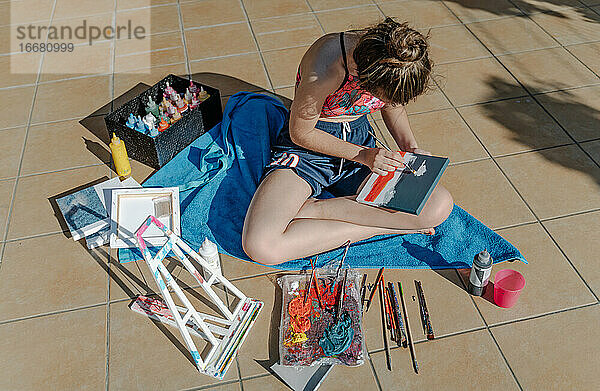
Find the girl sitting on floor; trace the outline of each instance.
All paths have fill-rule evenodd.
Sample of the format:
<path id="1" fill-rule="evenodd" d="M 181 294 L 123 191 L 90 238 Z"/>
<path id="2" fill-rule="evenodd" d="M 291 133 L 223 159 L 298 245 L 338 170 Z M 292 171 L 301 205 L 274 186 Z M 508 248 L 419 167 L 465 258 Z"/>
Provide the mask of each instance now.
<path id="1" fill-rule="evenodd" d="M 302 57 L 296 79 L 296 88 L 288 122 L 272 148 L 272 162 L 267 166 L 262 180 L 252 200 L 245 219 L 242 241 L 245 252 L 255 261 L 266 264 L 277 264 L 337 248 L 349 240 L 353 242 L 382 234 L 435 233 L 434 228 L 447 218 L 453 208 L 453 200 L 448 191 L 438 183 L 419 216 L 356 203 L 356 194 L 371 172 L 384 175 L 403 166 L 402 154 L 377 147 L 366 115 L 380 110 L 387 128 L 402 151 L 429 154 L 419 148 L 411 129 L 404 106 L 427 90 L 432 68 L 426 37 L 406 24 L 388 19 L 364 30 L 327 34 L 316 41 Z M 324 190 L 332 193 L 336 198 L 315 199 Z"/>

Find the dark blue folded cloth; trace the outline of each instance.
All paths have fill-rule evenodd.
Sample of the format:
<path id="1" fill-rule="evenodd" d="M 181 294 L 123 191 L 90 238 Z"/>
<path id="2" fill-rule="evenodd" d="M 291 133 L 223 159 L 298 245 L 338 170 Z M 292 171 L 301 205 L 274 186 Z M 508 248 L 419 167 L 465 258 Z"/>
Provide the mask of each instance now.
<path id="1" fill-rule="evenodd" d="M 196 140 L 164 166 L 144 183 L 143 187 L 165 187 L 176 186 L 180 187 L 182 238 L 195 249 L 199 248 L 206 236 L 218 245 L 220 252 L 250 262 L 241 245 L 241 235 L 246 211 L 261 178 L 264 166 L 270 161 L 270 146 L 283 126 L 287 115 L 285 107 L 275 98 L 261 94 L 242 92 L 230 97 L 225 108 L 222 122 Z M 496 263 L 516 259 L 527 262 L 514 246 L 459 207 L 455 205 L 448 219 L 436 229 L 436 234 L 432 236 L 418 234 L 377 236 L 351 245 L 346 259 L 349 266 L 365 268 L 385 268 L 433 269 L 470 267 L 475 254 L 484 249 L 488 250 Z M 305 269 L 311 265 L 305 258 L 276 265 L 277 269 L 294 270 Z M 120 249 L 119 260 L 125 262 L 141 259 L 141 254 L 136 249 Z M 318 262 L 319 267 L 341 255 L 342 249 L 337 249 L 321 255 Z"/>

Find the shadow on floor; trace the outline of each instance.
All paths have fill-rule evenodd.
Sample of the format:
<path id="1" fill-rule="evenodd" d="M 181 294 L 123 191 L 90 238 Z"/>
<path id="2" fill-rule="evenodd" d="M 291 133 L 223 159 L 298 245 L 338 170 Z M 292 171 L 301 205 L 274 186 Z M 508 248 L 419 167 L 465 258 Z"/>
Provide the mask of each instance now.
<path id="1" fill-rule="evenodd" d="M 515 10 L 519 8 L 514 6 L 512 2 L 507 2 L 504 0 L 490 0 L 486 1 L 476 0 L 446 0 L 446 2 L 455 3 L 467 9 L 486 11 L 498 16 L 511 16 L 516 15 Z M 543 12 L 559 18 L 568 18 L 564 11 L 556 8 L 562 7 L 583 6 L 583 4 L 578 4 L 568 0 L 545 0 L 534 3 L 529 1 L 520 5 L 529 13 L 534 13 Z M 594 22 L 598 23 L 600 20 L 600 15 L 595 14 L 594 12 L 586 8 L 576 8 L 575 11 L 585 19 L 590 22 Z M 507 7 L 498 7 L 497 3 L 507 3 Z"/>
<path id="2" fill-rule="evenodd" d="M 494 288 L 494 283 L 490 280 L 484 289 L 483 293 L 482 298 L 495 306 L 497 306 L 494 300 L 493 294 Z M 465 287 L 465 291 L 468 283 L 471 269 L 457 269 L 456 272 Z M 497 270 L 492 270 L 493 276 L 499 270 L 495 269 Z M 503 265 L 505 266 L 509 266 L 510 262 L 509 265 Z"/>
<path id="3" fill-rule="evenodd" d="M 537 128 L 538 133 L 532 139 L 531 132 L 524 133 L 523 129 L 535 127 L 538 120 L 532 114 L 525 105 L 514 105 L 510 106 L 514 111 L 508 112 L 502 102 L 483 105 L 485 115 L 513 133 L 513 139 L 533 149 L 540 148 L 532 141 L 535 139 L 539 140 L 541 133 L 545 130 L 541 127 Z M 560 107 L 561 112 L 569 113 L 570 123 L 559 124 L 566 130 L 565 135 L 570 136 L 569 131 L 576 131 L 575 127 L 579 125 L 584 126 L 590 126 L 590 124 L 597 124 L 600 117 L 600 111 L 580 100 L 574 93 L 567 90 L 549 95 L 543 95 L 542 107 Z M 588 160 L 582 156 L 583 160 L 574 158 L 565 154 L 556 153 L 554 149 L 550 148 L 535 152 L 552 163 L 556 163 L 573 170 L 580 171 L 591 177 L 594 181 L 600 185 L 600 170 L 590 170 L 590 165 L 583 163 Z M 497 96 L 505 96 L 505 91 L 512 91 L 519 86 L 496 78 L 492 78 L 486 82 L 494 88 L 494 96 L 490 96 L 490 100 L 497 99 Z M 592 140 L 600 138 L 600 133 L 596 133 L 595 138 L 586 138 L 586 140 Z M 600 167 L 599 162 L 591 158 L 592 164 Z M 560 88 L 560 86 L 546 86 L 548 90 Z M 526 89 L 531 90 L 528 85 L 524 85 Z M 574 142 L 569 139 L 569 143 Z"/>
<path id="4" fill-rule="evenodd" d="M 261 365 L 264 369 L 272 375 L 278 377 L 271 369 L 272 365 L 279 362 L 279 329 L 281 320 L 282 304 L 282 297 L 283 295 L 281 287 L 276 281 L 284 274 L 276 274 L 267 276 L 271 283 L 275 286 L 274 303 L 271 310 L 270 319 L 268 344 L 269 352 L 269 358 L 266 360 L 255 360 L 257 364 Z"/>

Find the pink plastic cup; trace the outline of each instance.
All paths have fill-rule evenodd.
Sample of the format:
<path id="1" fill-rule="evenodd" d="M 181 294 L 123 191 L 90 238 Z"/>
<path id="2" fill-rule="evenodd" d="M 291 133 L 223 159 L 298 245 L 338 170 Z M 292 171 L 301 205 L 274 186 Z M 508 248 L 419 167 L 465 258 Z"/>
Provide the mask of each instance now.
<path id="1" fill-rule="evenodd" d="M 494 287 L 494 302 L 499 306 L 505 308 L 511 308 L 517 301 L 521 291 L 525 285 L 525 279 L 519 272 L 509 269 L 504 269 L 497 272 L 495 276 Z"/>

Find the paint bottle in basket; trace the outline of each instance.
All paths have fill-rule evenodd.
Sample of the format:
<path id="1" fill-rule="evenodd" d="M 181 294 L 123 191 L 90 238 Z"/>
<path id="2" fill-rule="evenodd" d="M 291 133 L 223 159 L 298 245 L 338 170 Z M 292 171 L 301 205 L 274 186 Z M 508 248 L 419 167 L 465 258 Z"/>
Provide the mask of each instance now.
<path id="1" fill-rule="evenodd" d="M 113 133 L 113 137 L 109 145 L 112 155 L 115 167 L 116 173 L 122 178 L 128 178 L 131 174 L 131 168 L 124 143 L 122 140 Z"/>
<path id="2" fill-rule="evenodd" d="M 475 256 L 470 274 L 468 287 L 468 291 L 471 295 L 480 296 L 482 295 L 487 284 L 488 284 L 491 273 L 492 265 L 492 258 L 485 248 L 484 250 Z"/>

